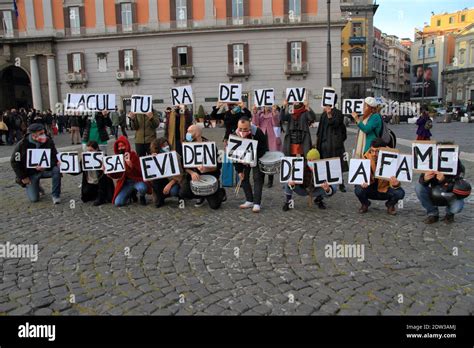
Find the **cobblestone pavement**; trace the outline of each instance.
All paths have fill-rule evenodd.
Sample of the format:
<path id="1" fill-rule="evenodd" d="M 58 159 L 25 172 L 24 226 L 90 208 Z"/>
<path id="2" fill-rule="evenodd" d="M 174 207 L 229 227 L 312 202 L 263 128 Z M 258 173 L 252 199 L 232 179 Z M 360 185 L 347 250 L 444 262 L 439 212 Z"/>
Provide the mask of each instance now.
<path id="1" fill-rule="evenodd" d="M 39 244 L 39 256 L 36 262 L 25 259 L 1 259 L 0 264 L 0 314 L 16 315 L 143 314 L 185 315 L 228 314 L 258 315 L 273 314 L 351 315 L 474 314 L 474 266 L 473 207 L 474 201 L 471 197 L 453 225 L 448 226 L 443 223 L 427 226 L 423 224 L 424 213 L 414 194 L 413 184 L 406 184 L 407 196 L 397 216 L 387 216 L 383 203 L 375 202 L 368 214 L 362 216 L 357 213 L 359 205 L 351 186 L 348 193 L 339 193 L 327 200 L 328 209 L 324 211 L 308 206 L 306 198 L 296 198 L 295 209 L 288 212 L 282 212 L 283 195 L 280 185 L 264 189 L 262 212 L 258 215 L 237 209 L 244 192 L 237 198 L 231 189 L 227 190 L 229 199 L 219 211 L 211 211 L 206 205 L 196 209 L 190 201 L 185 209 L 178 208 L 177 200 L 170 200 L 165 207 L 157 209 L 151 204 L 145 207 L 135 205 L 119 208 L 107 205 L 96 208 L 79 201 L 79 177 L 64 175 L 62 189 L 62 204 L 53 207 L 50 195 L 51 181 L 42 181 L 47 193 L 38 204 L 29 203 L 23 190 L 13 182 L 14 177 L 8 162 L 0 165 L 0 243 Z M 325 257 L 325 246 L 332 243 L 363 244 L 365 259 Z M 205 130 L 206 136 L 221 143 L 222 129 Z M 465 161 L 469 181 L 473 182 L 474 163 Z M 353 147 L 354 137 L 350 132 L 346 148 Z"/>

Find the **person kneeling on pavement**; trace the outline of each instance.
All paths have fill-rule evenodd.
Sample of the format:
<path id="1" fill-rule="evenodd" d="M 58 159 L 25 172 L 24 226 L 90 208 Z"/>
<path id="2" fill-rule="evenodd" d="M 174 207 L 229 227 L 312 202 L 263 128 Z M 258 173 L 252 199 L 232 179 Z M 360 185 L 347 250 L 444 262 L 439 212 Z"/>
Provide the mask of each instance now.
<path id="1" fill-rule="evenodd" d="M 112 202 L 114 191 L 114 185 L 113 180 L 109 177 L 101 170 L 83 171 L 81 166 L 80 166 L 82 174 L 81 195 L 81 199 L 84 203 L 87 202 L 94 201 L 93 205 L 98 206 L 103 204 Z M 86 145 L 86 152 L 99 152 L 100 148 L 98 142 L 94 141 L 89 141 Z M 71 175 L 78 175 L 79 173 Z"/>
<path id="2" fill-rule="evenodd" d="M 447 175 L 434 171 L 421 174 L 419 180 L 416 184 L 415 189 L 418 198 L 429 216 L 423 221 L 427 224 L 432 224 L 439 221 L 439 206 L 446 206 L 446 214 L 443 220 L 446 224 L 454 222 L 454 215 L 460 213 L 464 206 L 464 198 L 469 196 L 471 189 L 469 184 L 461 178 L 464 176 L 465 168 L 459 159 L 456 175 Z M 437 143 L 440 144 L 453 144 L 451 143 Z"/>
<path id="3" fill-rule="evenodd" d="M 166 198 L 171 197 L 179 197 L 180 187 L 183 178 L 183 174 L 177 176 L 152 180 L 151 183 L 153 189 L 153 193 L 155 198 L 155 206 L 159 208 L 164 205 Z M 170 147 L 167 139 L 163 137 L 151 142 L 150 147 L 151 154 L 154 155 L 161 153 L 165 153 L 170 152 Z M 183 169 L 181 163 L 181 159 L 178 153 L 178 162 L 180 166 L 180 173 L 183 173 Z"/>
<path id="4" fill-rule="evenodd" d="M 217 167 L 205 167 L 201 166 L 197 168 L 188 168 L 185 170 L 185 174 L 182 186 L 180 192 L 180 197 L 184 199 L 198 199 L 194 207 L 201 207 L 204 203 L 205 200 L 207 200 L 211 209 L 216 209 L 220 208 L 221 204 L 227 200 L 226 192 L 225 189 L 220 186 L 220 179 L 222 163 L 219 160 Z M 198 196 L 193 193 L 191 189 L 191 181 L 200 181 L 200 176 L 205 174 L 213 176 L 217 179 L 218 187 L 217 191 L 214 194 L 205 196 Z M 202 131 L 200 127 L 196 125 L 191 125 L 188 129 L 185 138 L 186 142 L 207 142 L 208 140 L 202 136 Z"/>
<path id="5" fill-rule="evenodd" d="M 107 174 L 110 177 L 117 180 L 114 193 L 113 204 L 118 207 L 127 205 L 130 200 L 137 201 L 136 193 L 138 192 L 141 205 L 146 205 L 146 193 L 151 194 L 152 193 L 150 184 L 143 181 L 139 158 L 136 152 L 131 150 L 130 144 L 128 140 L 125 136 L 120 136 L 114 144 L 114 154 L 123 154 L 125 163 L 125 171 L 123 172 Z"/>
<path id="6" fill-rule="evenodd" d="M 323 201 L 325 197 L 329 197 L 335 194 L 337 189 L 337 185 L 330 185 L 327 181 L 320 187 L 314 187 L 314 179 L 313 172 L 315 169 L 315 164 L 314 162 L 320 159 L 320 155 L 317 149 L 312 149 L 307 152 L 305 163 L 303 178 L 303 184 L 296 184 L 292 182 L 287 183 L 284 188 L 286 199 L 286 201 L 283 207 L 283 211 L 288 211 L 290 208 L 293 192 L 300 196 L 309 196 L 310 202 L 313 198 L 315 204 L 317 204 L 320 209 L 326 209 L 326 205 Z"/>
<path id="7" fill-rule="evenodd" d="M 376 168 L 379 149 L 386 146 L 385 142 L 380 138 L 376 138 L 372 141 L 370 149 L 362 156 L 366 159 L 370 159 L 371 163 L 371 181 L 370 185 L 366 184 L 358 185 L 355 186 L 355 193 L 361 204 L 359 211 L 360 214 L 367 213 L 368 209 L 371 204 L 370 199 L 375 200 L 386 200 L 387 213 L 391 215 L 396 215 L 396 210 L 395 206 L 399 200 L 403 199 L 405 195 L 405 192 L 401 186 L 401 184 L 395 177 L 391 177 L 390 180 L 380 179 L 373 178 Z"/>
<path id="8" fill-rule="evenodd" d="M 53 141 L 50 137 L 46 135 L 45 129 L 42 124 L 34 123 L 29 126 L 26 134 L 15 146 L 11 159 L 11 165 L 16 175 L 16 182 L 21 186 L 26 188 L 27 196 L 31 202 L 35 202 L 39 201 L 39 195 L 44 193 L 40 185 L 40 179 L 47 178 L 52 178 L 52 199 L 54 204 L 58 204 L 62 201 L 60 200 L 61 186 L 61 175 L 58 161 L 57 160 L 57 150 Z M 27 155 L 28 149 L 50 149 L 50 168 L 44 168 L 38 167 L 34 168 L 27 168 Z"/>

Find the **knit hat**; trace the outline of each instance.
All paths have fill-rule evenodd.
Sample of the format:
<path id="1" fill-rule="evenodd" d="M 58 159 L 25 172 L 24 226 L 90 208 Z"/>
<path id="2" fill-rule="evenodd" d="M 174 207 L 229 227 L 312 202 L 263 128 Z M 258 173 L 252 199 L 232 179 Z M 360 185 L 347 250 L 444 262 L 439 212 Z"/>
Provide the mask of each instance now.
<path id="1" fill-rule="evenodd" d="M 314 149 L 309 150 L 306 157 L 308 161 L 312 161 L 319 160 L 320 158 L 320 154 L 318 150 L 313 148 Z"/>
<path id="2" fill-rule="evenodd" d="M 378 104 L 375 98 L 371 97 L 366 97 L 368 98 L 364 98 L 366 99 L 364 100 L 367 105 L 373 107 L 377 107 Z"/>
<path id="3" fill-rule="evenodd" d="M 31 133 L 40 131 L 45 130 L 45 129 L 43 125 L 39 123 L 32 123 L 28 128 L 28 132 Z"/>

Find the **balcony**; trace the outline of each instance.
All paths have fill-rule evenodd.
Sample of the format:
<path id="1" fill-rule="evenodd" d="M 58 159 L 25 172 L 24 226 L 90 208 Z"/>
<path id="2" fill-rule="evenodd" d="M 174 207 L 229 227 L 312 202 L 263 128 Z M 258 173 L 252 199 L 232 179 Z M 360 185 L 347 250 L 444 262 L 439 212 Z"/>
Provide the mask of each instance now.
<path id="1" fill-rule="evenodd" d="M 170 75 L 172 79 L 176 82 L 179 80 L 185 79 L 189 80 L 190 83 L 194 77 L 194 67 L 192 66 L 172 66 L 170 69 Z"/>
<path id="2" fill-rule="evenodd" d="M 365 36 L 353 36 L 349 38 L 349 44 L 352 45 L 365 45 L 367 40 Z"/>
<path id="3" fill-rule="evenodd" d="M 285 75 L 287 75 L 287 79 L 288 79 L 292 76 L 301 76 L 305 79 L 309 72 L 309 63 L 307 62 L 303 62 L 300 64 L 288 63 L 284 65 Z"/>
<path id="4" fill-rule="evenodd" d="M 229 64 L 228 66 L 228 70 L 227 75 L 231 81 L 235 78 L 245 78 L 245 80 L 248 80 L 250 73 L 249 65 L 247 64 L 239 65 Z"/>
<path id="5" fill-rule="evenodd" d="M 83 72 L 72 72 L 66 74 L 66 83 L 69 84 L 70 88 L 75 88 L 73 87 L 81 88 L 85 88 L 86 87 L 88 82 L 88 78 L 87 73 Z"/>
<path id="6" fill-rule="evenodd" d="M 136 85 L 137 85 L 140 79 L 140 75 L 139 70 L 118 70 L 116 73 L 116 79 L 121 83 L 119 84 L 123 85 L 128 82 L 130 82 Z"/>

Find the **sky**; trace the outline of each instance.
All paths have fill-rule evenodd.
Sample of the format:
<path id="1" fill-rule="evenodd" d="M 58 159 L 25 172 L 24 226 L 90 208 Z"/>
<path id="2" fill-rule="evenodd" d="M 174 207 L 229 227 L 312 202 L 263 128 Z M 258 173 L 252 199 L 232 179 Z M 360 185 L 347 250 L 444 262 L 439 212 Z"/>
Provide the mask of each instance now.
<path id="1" fill-rule="evenodd" d="M 385 33 L 395 35 L 401 38 L 407 37 L 414 40 L 414 27 L 422 28 L 425 22 L 429 24 L 432 13 L 438 14 L 446 12 L 453 12 L 467 8 L 474 8 L 472 0 L 375 0 L 379 6 L 374 18 L 374 25 Z"/>

